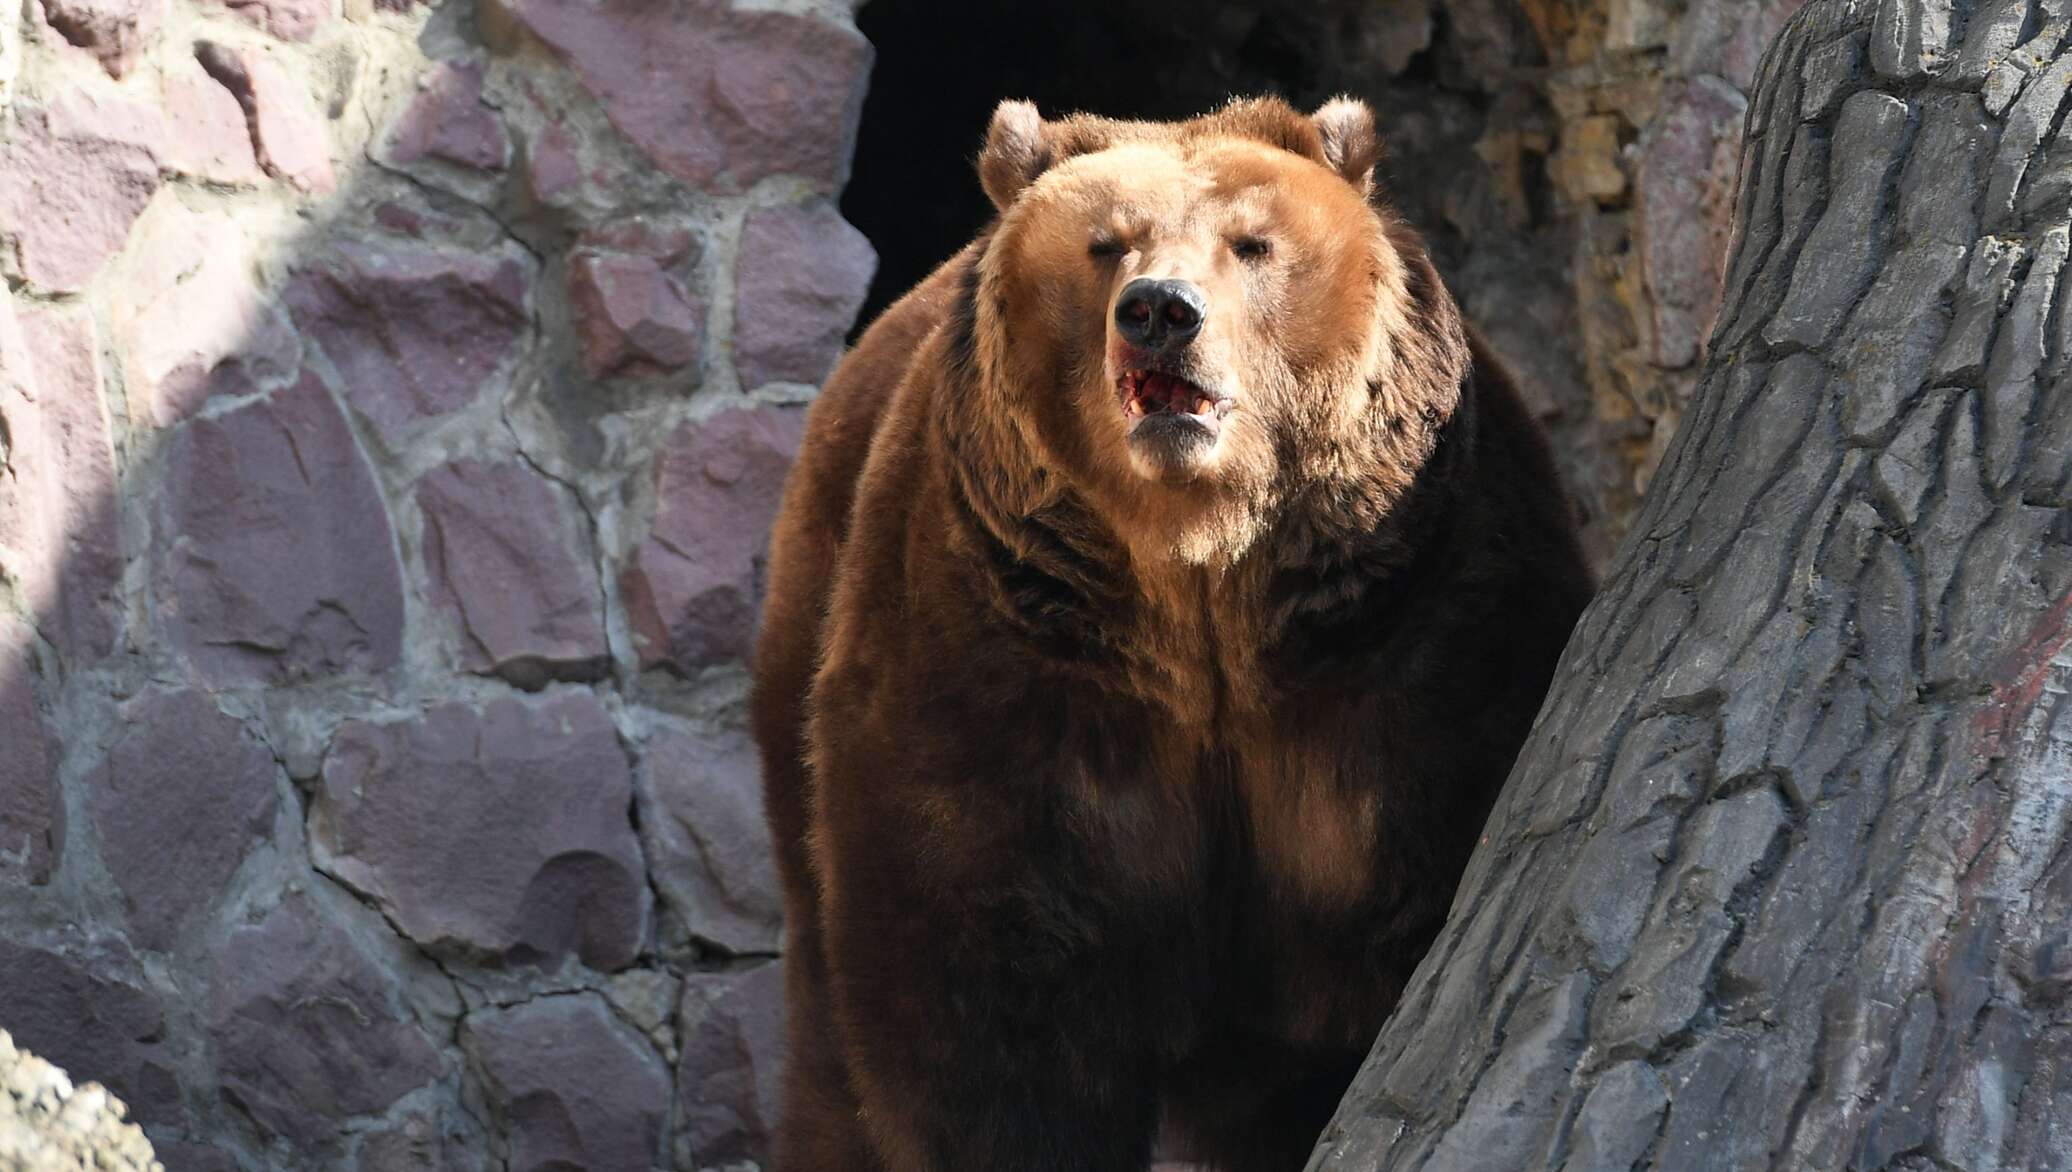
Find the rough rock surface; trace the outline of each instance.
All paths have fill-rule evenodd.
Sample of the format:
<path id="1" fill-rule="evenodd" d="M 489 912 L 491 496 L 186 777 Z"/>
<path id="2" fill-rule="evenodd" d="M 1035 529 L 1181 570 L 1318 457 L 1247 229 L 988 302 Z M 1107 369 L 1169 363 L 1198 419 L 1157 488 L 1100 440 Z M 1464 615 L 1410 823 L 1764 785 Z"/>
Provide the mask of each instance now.
<path id="1" fill-rule="evenodd" d="M 47 25 L 69 43 L 94 55 L 112 77 L 121 78 L 135 68 L 145 47 L 164 21 L 166 0 L 41 0 L 41 17 Z"/>
<path id="2" fill-rule="evenodd" d="M 508 1133 L 508 1166 L 512 1172 L 545 1172 L 573 1168 L 615 1172 L 643 1172 L 657 1164 L 670 1095 L 669 1074 L 644 1037 L 614 1015 L 605 1000 L 593 993 L 541 998 L 513 1008 L 470 1013 L 462 1028 L 462 1044 L 484 1070 L 490 1107 L 501 1118 Z"/>
<path id="3" fill-rule="evenodd" d="M 126 1107 L 96 1083 L 75 1086 L 62 1070 L 18 1048 L 6 1031 L 0 1031 L 0 1165 L 17 1172 L 164 1172 L 143 1132 L 125 1119 Z"/>
<path id="4" fill-rule="evenodd" d="M 137 1121 L 146 1127 L 179 1121 L 178 1089 L 172 1084 L 171 1057 L 162 1045 L 167 1024 L 164 996 L 154 988 L 133 954 L 116 940 L 71 936 L 0 941 L 0 1017 L 19 1044 L 72 1071 L 94 1071 L 94 1077 L 129 1104 Z"/>
<path id="5" fill-rule="evenodd" d="M 160 181 L 159 149 L 164 132 L 159 112 L 119 98 L 65 94 L 46 107 L 20 110 L 14 139 L 0 152 L 0 236 L 12 244 L 13 272 L 32 285 L 56 293 L 78 292 L 125 242 L 129 228 L 158 189 Z M 47 215 L 51 208 L 67 208 L 66 215 Z"/>
<path id="6" fill-rule="evenodd" d="M 139 224 L 135 246 L 125 261 L 122 283 L 112 296 L 111 328 L 120 349 L 125 386 L 135 411 L 166 427 L 196 413 L 214 396 L 245 396 L 291 379 L 299 361 L 299 345 L 284 319 L 250 278 L 258 259 L 255 243 L 230 215 L 195 213 L 174 202 L 155 205 Z"/>
<path id="7" fill-rule="evenodd" d="M 7 445 L 0 462 L 10 484 L 0 496 L 0 568 L 6 568 L 34 615 L 40 632 L 72 667 L 82 667 L 109 654 L 116 627 L 114 596 L 123 565 L 122 544 L 116 517 L 114 458 L 95 360 L 94 330 L 89 319 L 80 314 L 14 302 L 0 294 L 0 431 Z"/>
<path id="8" fill-rule="evenodd" d="M 214 0 L 246 21 L 280 39 L 291 41 L 308 41 L 332 15 L 331 0 Z"/>
<path id="9" fill-rule="evenodd" d="M 682 1116 L 688 1166 L 701 1167 L 767 1159 L 776 1110 L 784 1031 L 783 973 L 780 963 L 767 963 L 743 970 L 695 975 L 685 981 L 679 1014 L 682 1048 L 678 1074 L 679 1111 Z"/>
<path id="10" fill-rule="evenodd" d="M 257 46 L 231 47 L 211 41 L 196 45 L 196 58 L 205 70 L 234 95 L 246 115 L 256 158 L 265 173 L 310 194 L 328 194 L 337 184 L 323 122 L 311 101 L 307 87 L 266 50 Z"/>
<path id="11" fill-rule="evenodd" d="M 460 663 L 467 670 L 496 673 L 530 688 L 551 679 L 595 679 L 607 666 L 600 586 L 592 558 L 577 553 L 582 530 L 572 523 L 559 491 L 523 463 L 488 464 L 464 459 L 429 473 L 418 484 L 417 501 L 425 516 L 424 559 L 430 579 L 430 600 L 453 621 L 461 639 Z"/>
<path id="12" fill-rule="evenodd" d="M 699 359 L 704 311 L 687 290 L 652 257 L 586 250 L 573 256 L 570 265 L 570 296 L 583 349 L 585 369 L 595 377 L 626 373 L 660 373 L 695 365 Z"/>
<path id="13" fill-rule="evenodd" d="M 853 29 L 819 15 L 748 9 L 714 0 L 657 6 L 634 0 L 507 0 L 509 16 L 566 58 L 617 129 L 670 174 L 687 183 L 725 192 L 741 191 L 765 176 L 789 172 L 833 189 L 848 172 L 848 149 L 856 127 L 871 49 Z"/>
<path id="14" fill-rule="evenodd" d="M 438 1052 L 401 1003 L 398 979 L 379 954 L 355 938 L 353 928 L 308 897 L 292 895 L 255 921 L 230 930 L 215 961 L 206 1018 L 223 1095 L 268 1131 L 308 1149 L 322 1146 L 352 1117 L 379 1113 L 406 1093 L 439 1075 L 442 1065 Z"/>
<path id="15" fill-rule="evenodd" d="M 0 42 L 0 575 L 0 1030 L 125 1100 L 170 1167 L 208 1172 L 484 1172 L 504 1164 L 671 1167 L 707 1072 L 770 1059 L 707 1046 L 684 1066 L 678 1023 L 685 977 L 777 948 L 780 927 L 740 714 L 764 533 L 797 438 L 801 393 L 832 362 L 871 254 L 828 206 L 846 172 L 869 53 L 843 4 L 698 1 L 696 13 L 570 3 L 455 9 L 400 0 L 34 0 Z M 794 322 L 737 347 L 740 293 Z M 826 261 L 827 290 L 788 286 L 782 266 Z M 741 388 L 741 353 L 775 373 Z"/>
<path id="16" fill-rule="evenodd" d="M 191 60 L 177 63 L 164 79 L 164 98 L 169 134 L 168 169 L 174 173 L 221 184 L 247 186 L 261 182 L 265 177 L 257 158 L 244 111 L 236 95 Z"/>
<path id="17" fill-rule="evenodd" d="M 742 657 L 751 648 L 769 527 L 775 516 L 784 477 L 803 431 L 803 411 L 786 406 L 728 410 L 700 423 L 687 424 L 668 439 L 657 468 L 654 494 L 656 513 L 647 536 L 628 561 L 620 583 L 643 667 L 664 666 L 685 674 L 714 663 Z"/>
<path id="18" fill-rule="evenodd" d="M 87 805 L 102 847 L 102 862 L 122 896 L 134 940 L 147 948 L 168 950 L 180 940 L 185 918 L 220 895 L 250 848 L 271 838 L 278 803 L 277 768 L 271 753 L 243 723 L 222 713 L 205 692 L 183 691 L 148 693 L 124 705 L 120 717 L 126 732 L 87 781 Z"/>
<path id="19" fill-rule="evenodd" d="M 317 864 L 377 903 L 407 936 L 438 952 L 518 963 L 552 963 L 569 953 L 600 972 L 622 968 L 634 961 L 643 941 L 648 905 L 643 859 L 627 814 L 632 798 L 630 768 L 605 709 L 587 692 L 560 692 L 538 701 L 497 699 L 478 711 L 456 703 L 434 707 L 417 720 L 382 724 L 352 722 L 339 731 L 326 760 L 310 827 Z"/>
<path id="20" fill-rule="evenodd" d="M 14 870 L 33 884 L 47 883 L 55 867 L 63 833 L 63 810 L 53 767 L 55 753 L 39 703 L 32 628 L 20 619 L 0 618 L 0 743 L 8 747 L 0 756 L 0 873 Z"/>
<path id="21" fill-rule="evenodd" d="M 420 91 L 397 124 L 387 152 L 390 161 L 401 166 L 430 158 L 485 173 L 505 167 L 510 149 L 509 138 L 495 111 L 482 104 L 483 68 L 465 61 L 441 62 L 420 80 Z"/>
<path id="22" fill-rule="evenodd" d="M 359 1146 L 357 1172 L 468 1172 L 486 1167 L 487 1154 L 465 1137 L 453 1135 L 439 1126 L 436 1120 L 422 1113 L 411 1113 L 395 1126 L 369 1133 Z"/>
<path id="23" fill-rule="evenodd" d="M 392 535 L 378 488 L 342 414 L 313 376 L 306 376 L 292 388 L 213 418 L 197 420 L 174 435 L 168 447 L 164 490 L 158 498 L 157 601 L 166 632 L 198 671 L 214 681 L 263 680 L 286 683 L 346 672 L 381 671 L 400 657 L 403 603 Z"/>
<path id="24" fill-rule="evenodd" d="M 842 340 L 864 299 L 877 259 L 869 242 L 828 204 L 805 205 L 752 211 L 742 229 L 742 261 L 737 271 L 735 361 L 742 387 L 750 389 L 778 380 L 815 384 L 824 378 L 841 352 Z"/>
<path id="25" fill-rule="evenodd" d="M 520 263 L 507 257 L 388 244 L 379 248 L 359 245 L 338 249 L 298 274 L 285 295 L 297 326 L 321 348 L 337 371 L 346 400 L 393 444 L 409 425 L 468 406 L 485 390 L 492 377 L 512 360 L 527 325 L 527 277 Z"/>
<path id="26" fill-rule="evenodd" d="M 774 862 L 764 846 L 764 818 L 759 757 L 744 730 L 685 730 L 672 726 L 659 729 L 646 744 L 638 779 L 642 833 L 658 890 L 692 935 L 735 953 L 776 952 L 782 936 L 782 905 Z"/>

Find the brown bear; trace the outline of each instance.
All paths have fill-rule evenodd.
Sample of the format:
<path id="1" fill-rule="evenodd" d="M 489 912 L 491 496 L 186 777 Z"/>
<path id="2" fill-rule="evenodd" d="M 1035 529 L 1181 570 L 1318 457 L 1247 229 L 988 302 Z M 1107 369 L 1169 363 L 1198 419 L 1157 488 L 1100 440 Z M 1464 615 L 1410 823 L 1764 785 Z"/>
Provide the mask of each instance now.
<path id="1" fill-rule="evenodd" d="M 1236 1172 L 1298 1170 L 1444 915 L 1476 835 L 1535 714 L 1592 583 L 1545 443 L 1514 388 L 1461 318 L 1417 237 L 1372 190 L 1378 144 L 1369 108 L 1340 98 L 1310 116 L 1261 98 L 1178 124 L 1043 118 L 1026 102 L 997 108 L 978 165 L 998 217 L 972 243 L 873 323 L 815 402 L 775 531 L 753 709 L 786 894 L 789 1046 L 775 1164 L 786 1172 L 1102 1172 L 1144 1169 L 1160 1131 L 1186 1157 Z"/>

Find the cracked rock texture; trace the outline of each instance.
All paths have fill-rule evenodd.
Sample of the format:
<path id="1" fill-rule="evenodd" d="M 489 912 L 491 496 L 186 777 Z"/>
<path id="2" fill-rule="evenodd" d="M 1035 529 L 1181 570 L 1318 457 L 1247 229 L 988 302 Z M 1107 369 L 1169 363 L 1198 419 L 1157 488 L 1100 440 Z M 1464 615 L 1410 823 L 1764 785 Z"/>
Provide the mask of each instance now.
<path id="1" fill-rule="evenodd" d="M 743 709 L 768 530 L 811 396 L 866 299 L 878 253 L 840 211 L 875 53 L 842 0 L 35 0 L 0 18 L 0 940 L 0 1030 L 121 1098 L 175 1172 L 732 1168 L 764 1159 L 779 1065 L 782 924 Z M 1399 189 L 1473 313 L 1537 385 L 1601 556 L 1619 536 L 1705 358 L 1756 51 L 1789 12 L 1785 0 L 1256 1 L 1199 22 L 1157 16 L 1200 81 L 1292 89 L 1329 75 L 1382 104 Z M 1816 185 L 1835 119 L 1895 148 L 1994 169 L 2001 207 L 1977 233 L 1918 217 L 1887 241 L 1825 226 L 1849 262 L 1807 279 L 1789 345 L 1832 344 L 1831 298 L 1862 289 L 1866 364 L 1935 362 L 1943 388 L 2050 378 L 2059 318 L 2034 306 L 2066 258 L 2065 238 L 2019 227 L 2069 185 L 2051 149 L 2002 161 L 1978 127 L 1989 115 L 2033 147 L 2050 137 L 2067 79 L 2008 49 L 2033 30 L 1994 16 L 1995 45 L 1964 58 L 1987 111 L 1938 106 L 1900 84 L 1881 105 L 1832 78 L 1941 63 L 1930 27 L 1826 45 L 1804 88 L 1809 143 L 1781 158 Z M 1907 516 L 1942 507 L 1932 418 L 1866 395 L 1857 427 L 1894 438 L 1871 472 Z M 1604 893 L 1641 880 L 1632 852 L 1590 855 L 1599 883 L 1565 887 L 1568 938 L 1611 965 L 1631 949 L 1640 914 Z M 1635 1067 L 1593 1092 L 1575 1134 L 1615 1159 L 1621 1118 L 1662 1112 L 1682 1085 Z M 1680 967 L 1647 971 L 1619 1026 L 1635 1043 L 1675 1034 Z M 2023 401 L 2011 396 L 1979 422 L 1991 491 L 2020 482 Z M 1698 894 L 1770 865 L 1773 846 L 1733 825 L 1688 880 Z M 1535 991 L 1535 1035 L 1555 1047 L 1579 1027 L 1578 988 Z M 1531 1063 L 1506 1068 L 1483 1100 L 1498 1114 L 1537 1111 Z M 1947 282 L 1962 329 L 1923 333 L 1915 299 Z M 1726 948 L 1731 925 L 1671 900 L 1696 946 Z M 981 110 L 943 154 L 968 198 Z M 1702 733 L 1666 718 L 1648 731 L 1670 759 Z M 1876 165 L 1845 158 L 1834 183 L 1884 192 Z M 1634 853 L 1669 849 L 1659 823 L 1624 828 Z M 1805 427 L 1758 413 L 1748 425 L 1789 446 Z"/>
<path id="2" fill-rule="evenodd" d="M 2059 1 L 1810 0 L 1764 57 L 1753 92 L 1720 319 L 1687 420 L 1604 587 L 1581 621 L 1546 706 L 1469 863 L 1453 911 L 1311 1160 L 1314 1172 L 1582 1167 L 1697 1172 L 1828 1168 L 1974 1170 L 2065 1168 L 2072 1157 L 2072 439 L 2072 287 L 2060 118 L 2072 68 L 2071 19 Z"/>

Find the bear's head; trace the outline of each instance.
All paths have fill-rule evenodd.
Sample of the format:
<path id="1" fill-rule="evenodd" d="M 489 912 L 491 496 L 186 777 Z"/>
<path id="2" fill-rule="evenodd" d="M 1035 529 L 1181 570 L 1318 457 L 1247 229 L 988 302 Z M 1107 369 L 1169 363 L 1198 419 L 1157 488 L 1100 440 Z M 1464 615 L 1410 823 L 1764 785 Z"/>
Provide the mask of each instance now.
<path id="1" fill-rule="evenodd" d="M 1005 102 L 995 111 L 979 161 L 980 180 L 1001 214 L 978 264 L 968 319 L 979 392 L 1003 406 L 1039 494 L 1069 487 L 1140 555 L 1202 563 L 1235 557 L 1296 500 L 1351 499 L 1381 510 L 1408 488 L 1458 401 L 1468 355 L 1460 318 L 1416 237 L 1374 196 L 1372 172 L 1379 150 L 1372 112 L 1361 102 L 1339 98 L 1306 116 L 1277 99 L 1249 99 L 1185 123 L 1125 122 L 1082 116 L 1047 122 L 1026 102 Z"/>

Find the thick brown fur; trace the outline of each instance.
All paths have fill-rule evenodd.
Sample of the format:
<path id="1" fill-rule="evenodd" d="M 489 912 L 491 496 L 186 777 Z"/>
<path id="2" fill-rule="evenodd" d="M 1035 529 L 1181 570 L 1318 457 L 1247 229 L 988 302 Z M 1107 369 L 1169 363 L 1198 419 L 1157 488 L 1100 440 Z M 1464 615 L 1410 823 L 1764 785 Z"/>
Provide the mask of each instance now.
<path id="1" fill-rule="evenodd" d="M 776 1165 L 785 1172 L 1141 1170 L 1161 1125 L 1191 1157 L 1234 1172 L 1296 1170 L 1442 919 L 1469 851 L 1592 586 L 1543 440 L 1508 379 L 1464 325 L 1417 238 L 1370 190 L 1377 147 L 1366 107 L 1340 100 L 1309 116 L 1261 99 L 1181 124 L 1042 119 L 1026 104 L 1003 104 L 979 164 L 1001 218 L 872 326 L 816 401 L 775 533 L 753 711 L 787 899 L 789 1055 Z M 1142 274 L 1197 281 L 1211 305 L 1188 377 L 1235 395 L 1213 453 L 1186 461 L 1127 439 L 1116 388 L 1115 296 L 1123 281 Z M 1236 258 L 1231 234 L 1270 241 L 1266 254 Z"/>

